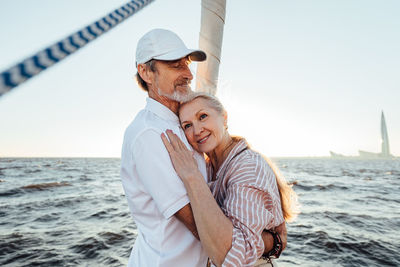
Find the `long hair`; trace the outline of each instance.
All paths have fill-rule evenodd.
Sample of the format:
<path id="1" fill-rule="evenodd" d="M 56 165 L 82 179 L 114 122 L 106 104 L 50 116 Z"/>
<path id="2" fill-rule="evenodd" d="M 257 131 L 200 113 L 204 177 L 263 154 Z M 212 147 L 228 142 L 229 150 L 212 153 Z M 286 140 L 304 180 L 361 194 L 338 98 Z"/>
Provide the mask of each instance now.
<path id="1" fill-rule="evenodd" d="M 273 171 L 276 178 L 277 186 L 280 194 L 281 206 L 283 214 L 285 221 L 290 222 L 294 221 L 300 212 L 298 200 L 297 195 L 293 189 L 292 190 L 292 185 L 289 185 L 277 166 L 267 157 L 260 153 Z M 194 100 L 198 98 L 201 98 L 206 100 L 210 106 L 212 108 L 222 115 L 225 111 L 224 107 L 217 97 L 203 92 L 196 92 L 189 95 L 181 104 L 181 106 Z"/>
<path id="2" fill-rule="evenodd" d="M 282 210 L 285 221 L 290 222 L 294 221 L 300 212 L 300 210 L 297 195 L 293 189 L 292 190 L 292 185 L 289 184 L 284 177 L 277 166 L 267 157 L 263 155 L 264 160 L 269 164 L 275 175 L 278 188 L 280 196 Z"/>

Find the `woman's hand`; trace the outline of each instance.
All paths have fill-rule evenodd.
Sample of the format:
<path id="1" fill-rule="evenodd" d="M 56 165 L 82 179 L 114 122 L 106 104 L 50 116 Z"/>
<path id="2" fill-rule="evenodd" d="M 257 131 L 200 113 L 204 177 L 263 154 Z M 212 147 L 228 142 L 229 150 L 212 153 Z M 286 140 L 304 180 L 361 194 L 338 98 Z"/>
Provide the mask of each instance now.
<path id="1" fill-rule="evenodd" d="M 175 170 L 184 183 L 189 179 L 195 177 L 199 172 L 197 163 L 193 156 L 193 151 L 188 150 L 185 144 L 181 141 L 179 137 L 170 130 L 167 130 L 166 133 L 168 135 L 169 141 L 163 132 L 161 135 L 162 140 L 168 152 Z"/>

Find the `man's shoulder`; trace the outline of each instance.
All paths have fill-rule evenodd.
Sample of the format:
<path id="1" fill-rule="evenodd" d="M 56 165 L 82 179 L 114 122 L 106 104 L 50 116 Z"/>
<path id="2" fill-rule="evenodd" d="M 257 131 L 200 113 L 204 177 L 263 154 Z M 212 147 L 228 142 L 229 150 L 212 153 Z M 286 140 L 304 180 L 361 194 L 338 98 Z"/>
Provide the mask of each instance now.
<path id="1" fill-rule="evenodd" d="M 136 139 L 147 132 L 154 132 L 162 134 L 161 133 L 163 128 L 158 117 L 156 116 L 151 112 L 145 109 L 142 109 L 136 116 L 126 129 L 124 137 L 125 141 L 127 140 L 127 139 L 132 141 Z"/>

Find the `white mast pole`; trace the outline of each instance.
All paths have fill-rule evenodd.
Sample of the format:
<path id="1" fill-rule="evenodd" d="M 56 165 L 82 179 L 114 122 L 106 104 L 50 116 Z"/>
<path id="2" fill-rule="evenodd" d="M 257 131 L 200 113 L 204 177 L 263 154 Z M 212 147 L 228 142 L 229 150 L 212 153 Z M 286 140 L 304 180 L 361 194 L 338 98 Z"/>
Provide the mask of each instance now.
<path id="1" fill-rule="evenodd" d="M 223 36 L 223 31 L 225 20 L 226 0 L 202 0 L 201 27 L 199 41 L 199 48 L 207 53 L 207 60 L 198 66 L 196 77 L 196 91 L 206 92 L 215 95 L 216 93 L 218 78 L 219 67 L 221 56 L 221 52 Z"/>

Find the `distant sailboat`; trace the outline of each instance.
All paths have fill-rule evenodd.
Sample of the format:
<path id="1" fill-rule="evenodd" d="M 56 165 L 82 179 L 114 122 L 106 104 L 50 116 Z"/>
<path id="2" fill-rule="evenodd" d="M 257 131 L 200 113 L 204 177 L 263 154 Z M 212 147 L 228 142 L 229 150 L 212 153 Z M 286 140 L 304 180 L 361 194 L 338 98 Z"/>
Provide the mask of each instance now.
<path id="1" fill-rule="evenodd" d="M 330 153 L 331 157 L 336 158 L 342 158 L 347 157 L 347 156 L 337 153 L 336 153 L 332 151 L 330 151 Z"/>
<path id="2" fill-rule="evenodd" d="M 367 158 L 371 159 L 386 158 L 394 158 L 394 156 L 390 154 L 389 142 L 387 129 L 384 114 L 382 110 L 381 117 L 381 134 L 382 140 L 381 149 L 381 153 L 368 152 L 366 151 L 359 150 L 359 158 Z M 341 158 L 346 157 L 346 156 L 330 151 L 331 157 L 336 158 Z"/>
<path id="3" fill-rule="evenodd" d="M 392 156 L 390 153 L 389 144 L 388 133 L 387 131 L 385 119 L 383 111 L 382 110 L 381 119 L 381 127 L 382 145 L 382 156 Z"/>

